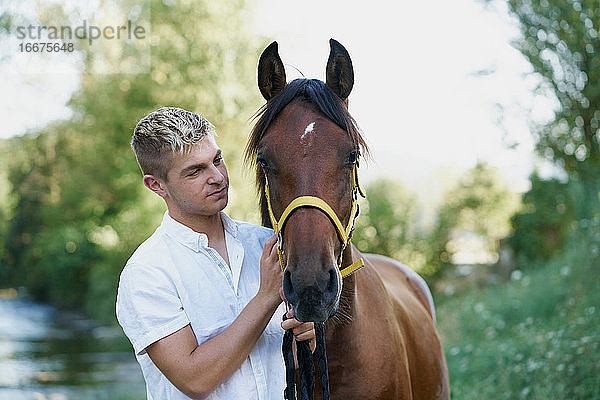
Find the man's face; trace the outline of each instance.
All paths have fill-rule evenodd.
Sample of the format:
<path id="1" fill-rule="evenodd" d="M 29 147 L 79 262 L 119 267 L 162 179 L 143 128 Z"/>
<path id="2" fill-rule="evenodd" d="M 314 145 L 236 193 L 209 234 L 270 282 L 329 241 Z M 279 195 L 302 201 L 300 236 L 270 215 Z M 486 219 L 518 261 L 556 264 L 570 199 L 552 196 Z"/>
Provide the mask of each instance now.
<path id="1" fill-rule="evenodd" d="M 228 176 L 226 166 L 221 154 L 221 150 L 217 145 L 213 137 L 208 136 L 192 147 L 188 153 L 182 154 L 177 153 L 173 155 L 172 165 L 167 174 L 168 181 L 164 183 L 169 197 L 167 202 L 171 215 L 199 215 L 208 216 L 213 215 L 224 209 L 228 201 Z"/>

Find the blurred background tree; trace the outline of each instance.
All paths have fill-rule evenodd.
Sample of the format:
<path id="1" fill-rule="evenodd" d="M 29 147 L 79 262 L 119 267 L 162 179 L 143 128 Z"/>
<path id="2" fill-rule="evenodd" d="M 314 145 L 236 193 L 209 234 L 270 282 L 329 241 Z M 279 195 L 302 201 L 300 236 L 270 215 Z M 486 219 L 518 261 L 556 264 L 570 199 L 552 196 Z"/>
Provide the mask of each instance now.
<path id="1" fill-rule="evenodd" d="M 438 278 L 448 265 L 457 263 L 468 264 L 494 264 L 498 259 L 500 240 L 506 237 L 511 231 L 510 218 L 520 207 L 519 195 L 510 190 L 497 170 L 479 162 L 475 167 L 465 172 L 444 196 L 437 212 L 437 219 L 428 237 L 427 262 L 423 273 L 434 279 Z M 468 259 L 460 258 L 460 252 L 467 249 L 470 254 Z"/>
<path id="2" fill-rule="evenodd" d="M 534 173 L 531 177 L 531 189 L 522 196 L 523 209 L 512 217 L 513 232 L 507 241 L 517 255 L 520 266 L 542 261 L 546 261 L 560 253 L 565 246 L 568 232 L 571 222 L 575 220 L 575 205 L 576 197 L 573 191 L 574 183 L 562 182 L 556 178 L 544 180 Z"/>
<path id="3" fill-rule="evenodd" d="M 599 143 L 600 111 L 600 41 L 599 37 L 600 7 L 599 1 L 543 0 L 509 0 L 509 9 L 519 22 L 521 37 L 513 44 L 530 62 L 534 73 L 541 77 L 540 90 L 555 98 L 557 102 L 554 118 L 548 123 L 536 128 L 537 150 L 541 156 L 556 163 L 566 171 L 571 178 L 582 181 L 585 194 L 581 199 L 583 216 L 592 217 L 598 204 L 600 161 Z"/>
<path id="4" fill-rule="evenodd" d="M 383 254 L 401 261 L 412 268 L 419 271 L 425 267 L 425 252 L 424 233 L 422 229 L 421 213 L 417 197 L 408 191 L 399 182 L 386 178 L 373 181 L 366 186 L 367 197 L 360 205 L 360 216 L 357 220 L 352 240 L 361 251 L 372 253 Z"/>
<path id="5" fill-rule="evenodd" d="M 69 105 L 74 114 L 69 120 L 53 124 L 34 132 L 2 141 L 2 152 L 8 155 L 4 179 L 8 181 L 10 192 L 4 195 L 10 200 L 3 209 L 3 246 L 0 273 L 4 285 L 26 286 L 36 299 L 66 306 L 83 306 L 92 316 L 105 320 L 114 320 L 114 301 L 119 273 L 133 249 L 147 237 L 158 224 L 164 210 L 163 202 L 143 187 L 140 172 L 129 144 L 134 127 L 140 118 L 161 106 L 178 106 L 205 115 L 216 127 L 230 173 L 232 190 L 229 211 L 234 218 L 256 220 L 256 207 L 248 200 L 254 193 L 252 179 L 242 173 L 241 154 L 249 127 L 248 120 L 262 102 L 253 84 L 258 53 L 267 42 L 251 34 L 244 12 L 245 1 L 184 3 L 175 6 L 171 2 L 151 1 L 151 73 L 127 74 L 89 74 L 82 72 L 80 89 L 74 93 Z M 50 6 L 38 11 L 40 20 L 58 21 L 65 18 L 62 8 Z M 123 16 L 134 3 L 104 0 L 100 6 L 120 7 Z M 103 61 L 115 65 L 128 59 L 118 52 Z M 95 61 L 91 56 L 85 59 L 83 71 L 87 71 Z M 4 15 L 2 22 L 11 21 Z"/>
<path id="6" fill-rule="evenodd" d="M 520 0 L 507 0 L 510 11 L 517 21 L 522 35 L 513 44 L 532 65 L 533 74 L 539 77 L 540 83 L 538 90 L 544 95 L 555 99 L 556 105 L 553 117 L 549 122 L 534 127 L 537 154 L 566 172 L 566 179 L 549 178 L 543 179 L 535 172 L 531 177 L 531 189 L 523 195 L 524 210 L 513 217 L 514 233 L 507 242 L 514 250 L 522 266 L 549 259 L 564 251 L 568 242 L 567 237 L 575 220 L 597 218 L 600 208 L 599 194 L 600 186 L 600 79 L 600 52 L 599 31 L 600 3 L 593 1 L 542 0 L 538 1 Z"/>
<path id="7" fill-rule="evenodd" d="M 519 195 L 511 191 L 500 175 L 499 171 L 479 162 L 475 167 L 465 172 L 443 196 L 436 212 L 435 222 L 428 227 L 423 218 L 423 212 L 416 196 L 404 189 L 400 183 L 387 179 L 376 180 L 367 186 L 367 197 L 361 207 L 361 215 L 358 219 L 353 241 L 361 251 L 383 254 L 401 261 L 431 280 L 439 278 L 447 266 L 454 264 L 493 264 L 497 261 L 500 241 L 511 232 L 510 218 L 520 207 Z"/>

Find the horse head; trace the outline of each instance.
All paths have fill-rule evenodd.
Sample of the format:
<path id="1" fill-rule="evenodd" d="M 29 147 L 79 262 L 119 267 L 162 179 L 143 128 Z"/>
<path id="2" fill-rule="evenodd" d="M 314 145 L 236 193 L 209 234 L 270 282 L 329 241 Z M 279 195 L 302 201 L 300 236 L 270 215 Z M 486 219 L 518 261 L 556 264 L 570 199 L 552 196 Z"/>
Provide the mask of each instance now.
<path id="1" fill-rule="evenodd" d="M 279 56 L 276 41 L 266 48 L 260 58 L 258 68 L 258 82 L 260 91 L 267 102 L 260 110 L 246 152 L 247 159 L 256 163 L 257 182 L 261 195 L 261 208 L 263 225 L 272 227 L 279 232 L 284 294 L 298 320 L 323 322 L 337 312 L 342 286 L 342 278 L 339 268 L 348 240 L 344 240 L 344 230 L 349 235 L 356 212 L 357 181 L 356 170 L 360 153 L 368 151 L 355 122 L 348 112 L 348 98 L 354 82 L 352 63 L 348 53 L 342 45 L 331 38 L 331 48 L 326 70 L 326 83 L 315 79 L 297 79 L 287 83 L 283 64 Z"/>

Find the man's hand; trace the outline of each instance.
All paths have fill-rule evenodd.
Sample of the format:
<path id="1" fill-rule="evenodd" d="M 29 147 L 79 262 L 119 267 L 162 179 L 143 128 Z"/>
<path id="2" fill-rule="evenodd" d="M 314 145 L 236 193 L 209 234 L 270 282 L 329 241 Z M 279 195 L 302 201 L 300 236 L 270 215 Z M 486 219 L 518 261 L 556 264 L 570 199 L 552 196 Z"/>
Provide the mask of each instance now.
<path id="1" fill-rule="evenodd" d="M 293 334 L 296 341 L 302 341 L 309 340 L 310 347 L 312 352 L 314 352 L 316 345 L 316 337 L 315 330 L 313 322 L 301 322 L 293 318 L 293 314 L 291 310 L 289 310 L 286 315 L 288 318 L 281 323 L 282 329 L 287 330 L 292 329 Z"/>
<path id="2" fill-rule="evenodd" d="M 293 313 L 291 309 L 286 313 L 287 319 L 281 323 L 282 328 L 287 331 L 287 330 L 292 329 L 293 334 L 296 341 L 300 341 L 309 340 L 310 347 L 312 352 L 314 353 L 316 346 L 316 335 L 313 322 L 308 322 L 304 323 L 297 320 L 293 317 Z M 287 300 L 286 300 L 282 289 L 280 289 L 279 292 L 281 298 L 287 305 Z M 294 351 L 294 356 L 296 363 L 296 368 L 297 366 L 296 354 L 295 347 L 295 342 L 293 347 Z"/>
<path id="3" fill-rule="evenodd" d="M 257 296 L 260 296 L 273 304 L 275 308 L 280 304 L 282 300 L 279 294 L 282 286 L 282 274 L 277 251 L 277 238 L 275 234 L 268 238 L 263 249 L 263 251 L 260 262 L 260 287 Z"/>

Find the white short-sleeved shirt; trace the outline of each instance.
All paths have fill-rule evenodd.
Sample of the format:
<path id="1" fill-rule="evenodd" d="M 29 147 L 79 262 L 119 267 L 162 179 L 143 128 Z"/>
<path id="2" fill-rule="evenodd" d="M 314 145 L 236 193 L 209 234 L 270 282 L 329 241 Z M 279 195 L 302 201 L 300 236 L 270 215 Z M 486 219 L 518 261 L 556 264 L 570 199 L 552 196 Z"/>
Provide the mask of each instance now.
<path id="1" fill-rule="evenodd" d="M 208 246 L 208 236 L 196 232 L 171 218 L 167 211 L 159 228 L 134 253 L 126 264 L 120 278 L 116 307 L 118 320 L 132 344 L 146 382 L 148 400 L 190 399 L 175 387 L 157 368 L 146 353 L 145 348 L 160 339 L 190 324 L 199 344 L 219 334 L 233 322 L 252 298 L 257 294 L 260 281 L 260 259 L 265 242 L 273 231 L 266 228 L 230 219 L 225 213 L 221 213 L 230 265 L 229 267 L 216 250 Z M 281 399 L 285 383 L 285 370 L 281 350 L 283 332 L 280 323 L 285 308 L 282 304 L 274 315 L 249 356 L 235 373 L 215 389 L 208 399 L 253 400 Z"/>

